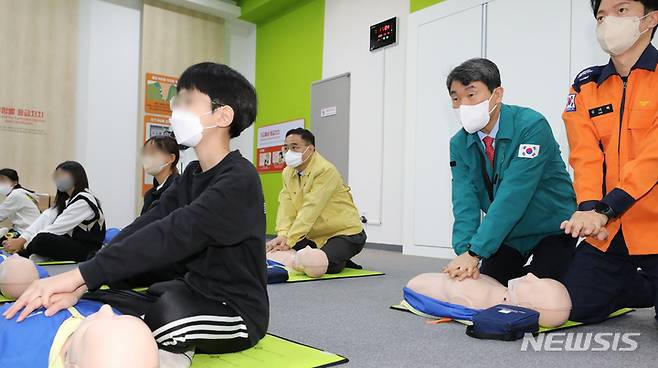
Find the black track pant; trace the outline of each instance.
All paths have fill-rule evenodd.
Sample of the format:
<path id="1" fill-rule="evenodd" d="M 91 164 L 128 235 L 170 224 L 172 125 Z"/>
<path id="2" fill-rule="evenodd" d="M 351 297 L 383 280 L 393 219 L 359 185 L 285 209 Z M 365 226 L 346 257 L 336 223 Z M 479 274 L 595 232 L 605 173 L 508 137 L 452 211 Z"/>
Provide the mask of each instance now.
<path id="1" fill-rule="evenodd" d="M 55 260 L 60 261 L 72 261 L 81 262 L 86 260 L 95 254 L 101 247 L 101 243 L 83 242 L 75 239 L 67 235 L 57 235 L 50 233 L 38 233 L 31 241 L 26 249 L 18 253 L 25 258 L 35 254 Z"/>
<path id="2" fill-rule="evenodd" d="M 145 294 L 130 291 L 116 290 L 98 291 L 87 293 L 84 298 L 98 301 L 109 304 L 123 313 L 141 317 L 151 330 L 159 348 L 176 353 L 180 353 L 194 348 L 197 353 L 216 354 L 235 352 L 247 349 L 252 346 L 244 320 L 235 310 L 225 303 L 209 299 L 193 290 L 181 279 L 153 284 Z"/>
<path id="3" fill-rule="evenodd" d="M 587 323 L 595 323 L 605 320 L 609 314 L 621 308 L 628 307 L 638 308 L 647 307 L 658 307 L 658 255 L 642 255 L 630 256 L 621 230 L 613 239 L 606 253 L 584 242 L 579 245 L 570 269 L 565 278 L 564 283 L 568 290 L 572 300 L 572 309 L 570 319 Z"/>
<path id="4" fill-rule="evenodd" d="M 173 280 L 179 278 L 181 278 L 186 274 L 187 270 L 182 263 L 174 263 L 166 267 L 146 272 L 127 279 L 111 283 L 108 285 L 113 289 L 131 289 L 141 287 L 148 287 L 156 283 Z"/>
<path id="5" fill-rule="evenodd" d="M 355 235 L 345 236 L 336 236 L 329 239 L 321 249 L 326 253 L 329 263 L 327 271 L 328 274 L 340 273 L 348 265 L 353 268 L 359 268 L 361 267 L 351 262 L 351 258 L 360 253 L 363 248 L 367 238 L 365 231 Z M 312 248 L 317 248 L 316 244 L 310 240 L 306 239 L 302 239 L 292 248 L 296 250 L 300 250 L 308 246 Z"/>

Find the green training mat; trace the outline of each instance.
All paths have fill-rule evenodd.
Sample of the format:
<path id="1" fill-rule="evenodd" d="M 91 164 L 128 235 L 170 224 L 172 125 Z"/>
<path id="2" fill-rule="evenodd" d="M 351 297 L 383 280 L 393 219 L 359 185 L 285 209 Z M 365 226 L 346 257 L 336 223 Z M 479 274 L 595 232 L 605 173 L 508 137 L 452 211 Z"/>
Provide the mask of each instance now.
<path id="1" fill-rule="evenodd" d="M 218 368 L 222 367 L 241 368 L 259 368 L 263 367 L 290 368 L 310 368 L 329 367 L 345 363 L 349 360 L 342 356 L 273 335 L 268 334 L 254 347 L 241 352 L 235 353 L 213 355 L 199 354 L 194 356 L 191 368 Z"/>
<path id="2" fill-rule="evenodd" d="M 326 274 L 322 276 L 317 278 L 313 278 L 309 277 L 302 272 L 297 271 L 291 268 L 287 268 L 289 275 L 288 283 L 311 281 L 325 280 L 345 278 L 352 278 L 373 276 L 377 276 L 386 275 L 382 272 L 361 269 L 345 268 L 342 272 L 335 274 Z"/>
<path id="3" fill-rule="evenodd" d="M 415 314 L 425 318 L 432 319 L 439 319 L 443 317 L 429 315 L 417 310 L 403 300 L 403 301 L 398 304 L 390 306 L 390 309 L 398 310 L 407 312 Z M 586 325 L 585 323 L 572 321 L 566 321 L 563 325 L 555 327 L 541 327 L 540 325 L 539 333 L 544 333 L 576 327 Z M 629 313 L 635 310 L 631 308 L 622 308 L 612 313 L 608 316 L 608 320 L 609 319 L 615 318 Z M 461 323 L 465 325 L 472 325 L 472 321 L 464 320 L 453 319 L 453 321 Z"/>
<path id="4" fill-rule="evenodd" d="M 72 261 L 45 261 L 41 262 L 36 262 L 35 261 L 36 265 L 43 266 L 60 265 L 64 265 L 75 264 L 78 262 Z"/>
<path id="5" fill-rule="evenodd" d="M 542 333 L 571 328 L 586 325 L 585 323 L 572 321 L 566 321 L 563 325 L 556 327 L 551 328 L 547 327 L 540 327 L 539 332 Z M 629 313 L 634 311 L 636 309 L 628 308 L 622 308 L 610 314 L 607 319 L 615 318 Z"/>

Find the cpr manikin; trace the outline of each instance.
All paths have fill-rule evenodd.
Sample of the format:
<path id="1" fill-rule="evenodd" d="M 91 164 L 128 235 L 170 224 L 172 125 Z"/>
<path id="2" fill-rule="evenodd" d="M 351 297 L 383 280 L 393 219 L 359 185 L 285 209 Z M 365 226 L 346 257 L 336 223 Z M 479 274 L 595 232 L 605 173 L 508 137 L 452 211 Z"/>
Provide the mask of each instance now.
<path id="1" fill-rule="evenodd" d="M 35 264 L 30 260 L 15 254 L 8 257 L 0 264 L 0 293 L 5 296 L 12 299 L 17 299 L 27 288 L 31 283 L 40 278 Z"/>
<path id="2" fill-rule="evenodd" d="M 328 259 L 325 252 L 319 249 L 312 248 L 308 246 L 298 251 L 293 250 L 283 251 L 275 251 L 267 253 L 267 258 L 276 262 L 283 264 L 285 267 L 292 268 L 297 271 L 304 272 L 307 276 L 315 278 L 323 276 L 327 272 L 328 264 Z"/>
<path id="3" fill-rule="evenodd" d="M 407 287 L 415 292 L 437 300 L 459 305 L 474 309 L 485 309 L 500 304 L 514 305 L 533 309 L 540 313 L 539 324 L 545 327 L 558 327 L 567 321 L 571 310 L 571 301 L 567 289 L 558 281 L 546 278 L 541 279 L 530 273 L 522 277 L 510 280 L 507 288 L 494 279 L 486 275 L 480 275 L 477 279 L 469 278 L 459 281 L 445 273 L 425 273 L 415 277 L 408 282 Z"/>
<path id="4" fill-rule="evenodd" d="M 143 321 L 133 316 L 121 315 L 116 315 L 109 305 L 103 305 L 99 311 L 87 317 L 63 345 L 60 355 L 65 367 L 90 368 L 159 367 L 158 348 L 150 330 Z"/>
<path id="5" fill-rule="evenodd" d="M 0 318 L 0 340 L 6 341 L 2 335 L 6 333 L 11 339 L 20 341 L 26 346 L 32 346 L 34 355 L 38 355 L 39 348 L 46 351 L 42 354 L 49 357 L 48 367 L 107 368 L 140 367 L 158 368 L 158 349 L 151 332 L 144 322 L 135 317 L 115 314 L 109 306 L 95 302 L 83 301 L 73 308 L 63 310 L 58 317 L 46 317 L 42 311 L 35 311 L 27 323 Z M 28 259 L 15 254 L 0 262 L 0 290 L 4 296 L 14 299 L 18 298 L 32 282 L 41 278 L 36 265 Z M 0 362 L 5 363 L 11 362 L 11 366 L 28 366 L 34 362 L 21 361 L 20 355 L 13 357 L 7 345 L 0 348 Z M 66 335 L 58 345 L 56 336 L 46 342 L 49 333 L 53 336 Z M 76 314 L 71 313 L 71 309 L 76 309 Z M 59 362 L 52 362 L 59 356 Z M 38 340 L 30 343 L 31 338 Z"/>

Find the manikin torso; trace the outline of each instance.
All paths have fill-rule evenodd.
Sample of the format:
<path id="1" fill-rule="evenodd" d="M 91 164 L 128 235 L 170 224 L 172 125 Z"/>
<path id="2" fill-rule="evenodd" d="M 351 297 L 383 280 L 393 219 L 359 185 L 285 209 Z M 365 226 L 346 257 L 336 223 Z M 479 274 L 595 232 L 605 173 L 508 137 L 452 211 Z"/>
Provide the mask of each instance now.
<path id="1" fill-rule="evenodd" d="M 486 275 L 480 275 L 479 279 L 468 278 L 461 281 L 450 278 L 446 273 L 426 273 L 413 278 L 406 286 L 416 292 L 434 299 L 475 309 L 484 309 L 499 304 L 505 303 L 507 295 L 507 288 L 502 285 L 492 278 Z"/>
<path id="2" fill-rule="evenodd" d="M 267 253 L 267 259 L 283 264 L 285 267 L 292 268 L 296 252 L 295 250 L 289 250 L 287 251 L 275 251 Z"/>

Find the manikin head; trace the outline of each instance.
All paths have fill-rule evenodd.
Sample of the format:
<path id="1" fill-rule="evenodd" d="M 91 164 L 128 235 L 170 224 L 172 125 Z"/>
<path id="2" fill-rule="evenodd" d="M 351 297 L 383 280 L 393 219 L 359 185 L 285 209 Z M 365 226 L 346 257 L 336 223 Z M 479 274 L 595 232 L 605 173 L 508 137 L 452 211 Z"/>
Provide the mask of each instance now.
<path id="1" fill-rule="evenodd" d="M 510 280 L 508 283 L 508 302 L 513 305 L 529 308 L 540 312 L 539 325 L 546 327 L 556 327 L 561 325 L 567 321 L 572 307 L 570 296 L 565 286 L 556 280 L 545 278 L 539 279 L 534 274 L 530 273 L 522 277 Z"/>
<path id="2" fill-rule="evenodd" d="M 16 299 L 27 289 L 32 282 L 39 279 L 39 276 L 35 265 L 32 261 L 17 254 L 14 254 L 3 261 L 0 265 L 0 292 L 5 296 L 9 298 Z"/>
<path id="3" fill-rule="evenodd" d="M 293 268 L 298 271 L 303 271 L 308 277 L 320 277 L 327 272 L 328 264 L 328 259 L 326 254 L 324 251 L 307 246 L 296 253 L 293 263 Z"/>
<path id="4" fill-rule="evenodd" d="M 63 347 L 61 355 L 65 368 L 113 368 L 134 367 L 155 368 L 159 367 L 158 348 L 150 330 L 143 321 L 136 317 L 124 315 L 115 315 L 109 305 L 105 305 L 97 312 L 87 317 L 70 337 Z"/>

